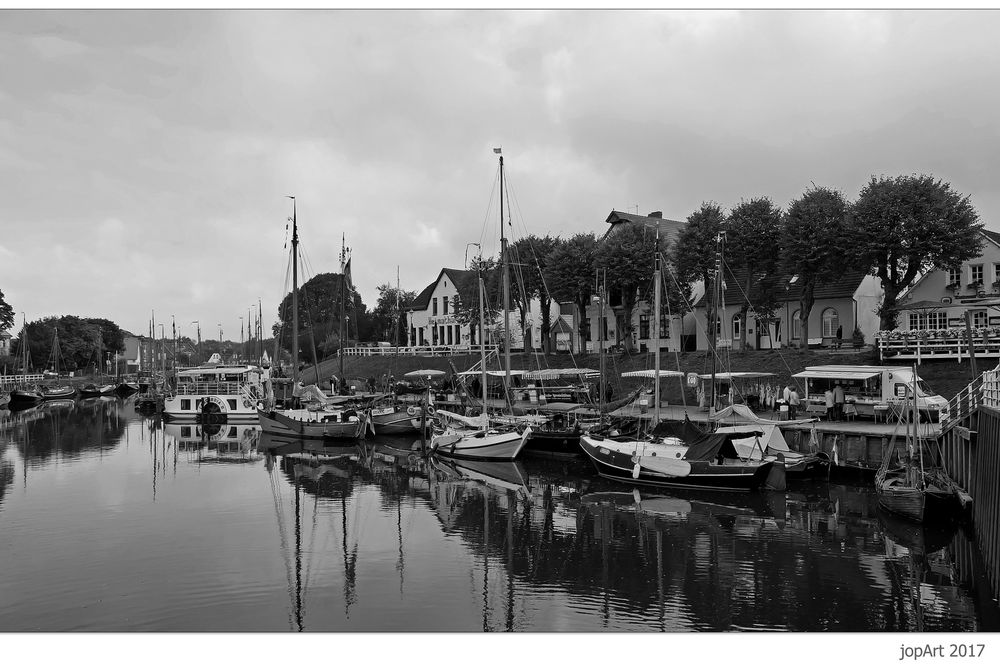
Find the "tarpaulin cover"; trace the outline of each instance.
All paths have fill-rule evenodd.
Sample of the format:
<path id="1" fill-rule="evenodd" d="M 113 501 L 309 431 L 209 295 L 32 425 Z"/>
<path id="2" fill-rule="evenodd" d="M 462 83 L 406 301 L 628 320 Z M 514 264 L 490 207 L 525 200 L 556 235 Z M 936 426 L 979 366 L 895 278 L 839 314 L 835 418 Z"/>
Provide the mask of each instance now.
<path id="1" fill-rule="evenodd" d="M 706 461 L 713 461 L 719 456 L 730 458 L 741 458 L 732 441 L 747 438 L 764 435 L 761 431 L 748 430 L 743 432 L 731 433 L 713 433 L 706 435 L 690 445 L 684 457 L 685 460 Z"/>

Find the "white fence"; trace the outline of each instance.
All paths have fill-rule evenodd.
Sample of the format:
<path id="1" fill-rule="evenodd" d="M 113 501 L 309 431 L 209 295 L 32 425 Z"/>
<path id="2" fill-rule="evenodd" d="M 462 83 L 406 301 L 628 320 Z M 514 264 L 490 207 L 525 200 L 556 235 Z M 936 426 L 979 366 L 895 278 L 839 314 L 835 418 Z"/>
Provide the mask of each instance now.
<path id="1" fill-rule="evenodd" d="M 907 360 L 915 360 L 918 364 L 925 360 L 940 359 L 962 361 L 970 356 L 968 338 L 952 338 L 930 337 L 926 338 L 898 339 L 878 338 L 878 348 L 884 361 Z M 977 358 L 1000 358 L 1000 338 L 980 338 L 973 338 L 973 352 Z"/>
<path id="2" fill-rule="evenodd" d="M 364 346 L 343 348 L 343 356 L 446 356 L 456 354 L 480 354 L 483 346 L 479 345 L 424 345 L 420 346 Z M 486 352 L 488 353 L 494 350 L 494 346 L 486 345 Z"/>
<path id="3" fill-rule="evenodd" d="M 6 388 L 24 384 L 32 384 L 40 382 L 44 379 L 43 374 L 30 374 L 26 375 L 14 375 L 0 376 L 0 388 Z"/>

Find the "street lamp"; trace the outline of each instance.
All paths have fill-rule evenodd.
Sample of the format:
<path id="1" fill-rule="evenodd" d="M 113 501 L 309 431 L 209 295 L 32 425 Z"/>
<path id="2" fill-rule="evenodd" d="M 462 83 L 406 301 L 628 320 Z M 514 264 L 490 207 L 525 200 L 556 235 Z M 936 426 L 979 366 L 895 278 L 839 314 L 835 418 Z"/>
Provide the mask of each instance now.
<path id="1" fill-rule="evenodd" d="M 200 363 L 201 347 L 201 342 L 200 325 L 199 321 L 192 321 L 191 323 L 197 325 L 197 335 L 196 356 L 198 360 L 196 363 Z"/>

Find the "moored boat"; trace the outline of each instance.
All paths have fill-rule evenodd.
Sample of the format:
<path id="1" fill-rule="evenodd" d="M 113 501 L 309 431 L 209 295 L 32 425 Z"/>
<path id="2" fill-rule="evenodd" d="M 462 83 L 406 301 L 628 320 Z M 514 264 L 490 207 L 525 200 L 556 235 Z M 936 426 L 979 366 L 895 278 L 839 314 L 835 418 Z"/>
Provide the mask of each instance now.
<path id="1" fill-rule="evenodd" d="M 73 386 L 63 385 L 64 386 L 50 387 L 40 387 L 39 391 L 44 401 L 72 399 L 76 394 L 76 390 Z"/>
<path id="2" fill-rule="evenodd" d="M 9 393 L 9 405 L 13 408 L 19 408 L 29 407 L 41 403 L 43 398 L 40 392 L 36 390 L 22 389 L 12 389 Z"/>
<path id="3" fill-rule="evenodd" d="M 263 372 L 257 365 L 238 365 L 211 364 L 177 371 L 176 389 L 163 398 L 163 414 L 166 419 L 179 420 L 239 420 L 252 421 L 257 418 L 258 404 L 264 399 Z"/>
<path id="4" fill-rule="evenodd" d="M 115 393 L 115 385 L 111 384 L 104 384 L 88 383 L 79 388 L 79 396 L 82 398 L 88 398 L 111 395 Z"/>

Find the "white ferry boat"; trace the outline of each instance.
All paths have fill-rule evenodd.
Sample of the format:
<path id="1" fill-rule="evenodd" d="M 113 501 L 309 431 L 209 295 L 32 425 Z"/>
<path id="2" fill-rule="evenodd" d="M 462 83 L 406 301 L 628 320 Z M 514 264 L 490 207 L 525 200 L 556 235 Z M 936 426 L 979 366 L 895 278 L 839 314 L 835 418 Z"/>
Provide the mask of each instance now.
<path id="1" fill-rule="evenodd" d="M 219 365 L 202 366 L 177 371 L 175 390 L 165 397 L 163 412 L 164 418 L 169 420 L 236 421 L 258 421 L 258 405 L 264 399 L 263 372 L 261 368 L 253 365 Z"/>

